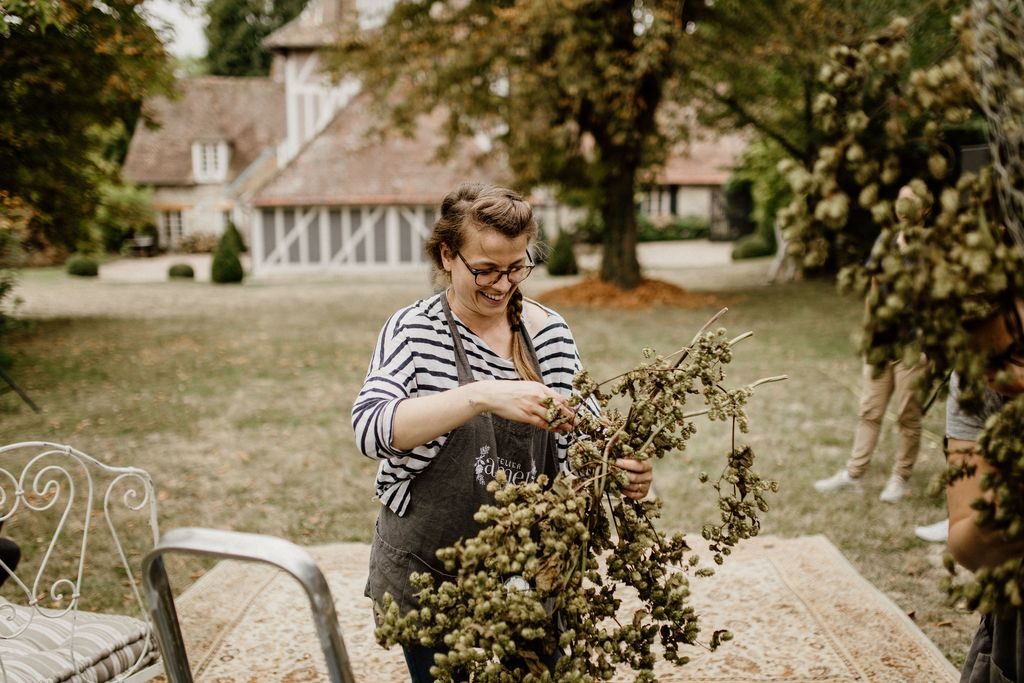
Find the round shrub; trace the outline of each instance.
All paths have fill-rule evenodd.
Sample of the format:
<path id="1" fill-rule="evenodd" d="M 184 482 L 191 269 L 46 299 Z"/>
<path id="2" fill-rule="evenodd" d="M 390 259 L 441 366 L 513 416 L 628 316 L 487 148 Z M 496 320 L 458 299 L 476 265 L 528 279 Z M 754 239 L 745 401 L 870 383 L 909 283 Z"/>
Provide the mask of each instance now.
<path id="1" fill-rule="evenodd" d="M 99 266 L 98 262 L 93 258 L 85 255 L 74 255 L 68 259 L 66 266 L 66 270 L 69 275 L 84 277 L 94 277 L 98 276 Z"/>
<path id="2" fill-rule="evenodd" d="M 177 278 L 186 279 L 194 279 L 195 274 L 193 269 L 189 264 L 181 263 L 170 265 L 168 273 L 169 278 L 173 279 Z"/>
<path id="3" fill-rule="evenodd" d="M 214 253 L 211 268 L 211 281 L 215 283 L 239 283 L 243 280 L 244 274 L 243 268 L 239 258 L 239 254 L 235 246 L 234 240 L 225 234 L 220 240 Z"/>
<path id="4" fill-rule="evenodd" d="M 554 276 L 573 275 L 578 274 L 579 270 L 573 249 L 574 240 L 572 235 L 564 231 L 559 233 L 547 261 L 547 269 L 549 274 Z"/>
<path id="5" fill-rule="evenodd" d="M 753 233 L 737 241 L 732 251 L 732 260 L 738 260 L 768 256 L 774 254 L 775 248 L 759 233 Z"/>

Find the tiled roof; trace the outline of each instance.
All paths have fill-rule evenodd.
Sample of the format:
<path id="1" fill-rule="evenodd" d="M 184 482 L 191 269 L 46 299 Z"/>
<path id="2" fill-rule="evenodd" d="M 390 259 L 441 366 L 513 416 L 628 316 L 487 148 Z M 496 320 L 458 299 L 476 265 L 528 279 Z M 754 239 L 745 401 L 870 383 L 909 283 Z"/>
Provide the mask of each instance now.
<path id="1" fill-rule="evenodd" d="M 297 17 L 272 33 L 263 40 L 263 46 L 269 49 L 295 49 L 323 47 L 337 43 L 346 24 L 346 19 L 355 19 L 356 13 L 355 0 L 311 0 Z"/>
<path id="2" fill-rule="evenodd" d="M 285 136 L 285 105 L 283 84 L 265 78 L 201 77 L 177 81 L 178 97 L 171 99 L 162 96 L 146 101 L 144 109 L 159 127 L 152 127 L 140 121 L 133 135 L 122 171 L 125 180 L 138 183 L 160 185 L 189 185 L 193 183 L 191 148 L 192 142 L 228 142 L 230 149 L 230 166 L 226 182 L 234 180 L 267 148 L 275 145 Z"/>
<path id="3" fill-rule="evenodd" d="M 745 137 L 736 135 L 713 137 L 705 133 L 701 133 L 688 143 L 677 146 L 669 156 L 662 167 L 655 172 L 657 183 L 665 185 L 721 185 L 725 183 L 748 142 Z"/>
<path id="4" fill-rule="evenodd" d="M 507 174 L 498 171 L 497 162 L 479 166 L 474 160 L 480 151 L 472 142 L 463 143 L 447 162 L 435 161 L 435 151 L 445 140 L 442 129 L 443 113 L 420 117 L 413 139 L 391 131 L 383 139 L 367 134 L 378 121 L 364 98 L 360 96 L 336 114 L 335 119 L 299 153 L 297 157 L 253 197 L 257 206 L 316 205 L 438 204 L 446 193 L 465 181 L 508 182 Z"/>

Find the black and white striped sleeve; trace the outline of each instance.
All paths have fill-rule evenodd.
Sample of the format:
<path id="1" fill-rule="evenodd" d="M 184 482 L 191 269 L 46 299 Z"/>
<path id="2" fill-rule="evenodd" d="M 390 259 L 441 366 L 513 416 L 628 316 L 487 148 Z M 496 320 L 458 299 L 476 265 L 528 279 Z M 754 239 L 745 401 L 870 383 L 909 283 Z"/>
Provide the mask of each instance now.
<path id="1" fill-rule="evenodd" d="M 364 455 L 376 459 L 384 459 L 405 454 L 391 446 L 394 415 L 398 403 L 416 393 L 415 357 L 405 331 L 402 327 L 402 320 L 407 308 L 391 317 L 384 326 L 378 338 L 365 380 L 352 408 L 352 423 L 358 448 Z"/>

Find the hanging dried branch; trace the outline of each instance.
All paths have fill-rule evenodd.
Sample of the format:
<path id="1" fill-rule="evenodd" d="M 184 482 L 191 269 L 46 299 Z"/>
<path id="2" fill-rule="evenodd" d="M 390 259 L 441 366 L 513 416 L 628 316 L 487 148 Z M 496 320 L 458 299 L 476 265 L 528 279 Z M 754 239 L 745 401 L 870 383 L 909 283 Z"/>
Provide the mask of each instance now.
<path id="1" fill-rule="evenodd" d="M 388 595 L 383 602 L 377 637 L 384 646 L 419 644 L 440 649 L 432 674 L 440 681 L 603 681 L 624 666 L 637 672 L 636 681 L 654 681 L 655 642 L 666 660 L 681 665 L 688 661 L 679 646 L 699 643 L 699 617 L 690 604 L 690 577 L 710 575 L 681 533 L 667 535 L 652 524 L 662 509 L 660 500 L 638 502 L 621 496 L 629 479 L 615 464 L 616 458 L 658 459 L 683 451 L 696 429 L 693 417 L 732 421 L 734 438 L 718 477 L 701 476 L 717 496 L 721 519 L 701 531 L 718 564 L 739 541 L 759 533 L 759 513 L 768 510 L 767 492 L 777 490 L 776 482 L 764 480 L 753 470 L 754 456 L 749 446 L 736 447 L 736 431 L 747 432 L 748 422 L 744 407 L 755 386 L 785 378 L 771 377 L 737 389 L 724 388 L 724 366 L 731 362 L 733 345 L 750 335 L 729 339 L 724 330 L 706 331 L 724 310 L 706 324 L 687 348 L 663 358 L 646 348 L 644 363 L 604 383 L 594 382 L 585 369 L 575 377 L 576 439 L 568 452 L 572 473 L 524 484 L 509 484 L 500 477 L 491 485 L 497 504 L 482 507 L 476 516 L 480 533 L 436 554 L 456 580 L 435 586 L 431 575 L 414 575 L 421 607 L 403 616 Z M 643 606 L 621 622 L 618 612 L 625 593 L 634 593 Z M 715 630 L 703 645 L 712 649 L 732 637 L 727 631 Z M 611 406 L 612 400 L 629 403 L 626 411 Z M 559 657 L 553 672 L 543 663 Z M 691 408 L 695 399 L 704 405 L 699 411 Z M 550 420 L 559 414 L 552 406 Z"/>

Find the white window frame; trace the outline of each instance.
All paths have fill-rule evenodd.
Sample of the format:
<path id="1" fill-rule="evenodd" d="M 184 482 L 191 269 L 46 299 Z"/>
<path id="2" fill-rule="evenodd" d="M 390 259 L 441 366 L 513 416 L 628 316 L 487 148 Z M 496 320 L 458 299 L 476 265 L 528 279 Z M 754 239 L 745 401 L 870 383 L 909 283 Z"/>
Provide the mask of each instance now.
<path id="1" fill-rule="evenodd" d="M 171 210 L 160 210 L 158 216 L 158 235 L 161 247 L 169 249 L 174 249 L 178 247 L 184 234 L 184 218 L 183 211 L 179 209 Z"/>
<path id="2" fill-rule="evenodd" d="M 211 183 L 222 182 L 226 181 L 229 164 L 229 149 L 227 143 L 223 141 L 215 142 L 197 142 L 192 142 L 192 155 L 193 177 L 197 183 Z"/>

